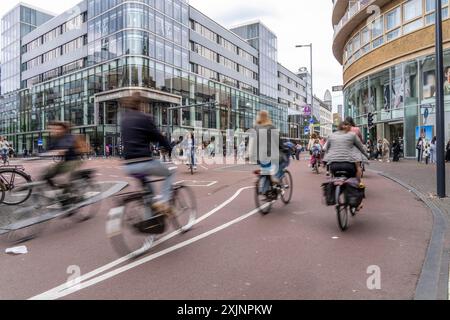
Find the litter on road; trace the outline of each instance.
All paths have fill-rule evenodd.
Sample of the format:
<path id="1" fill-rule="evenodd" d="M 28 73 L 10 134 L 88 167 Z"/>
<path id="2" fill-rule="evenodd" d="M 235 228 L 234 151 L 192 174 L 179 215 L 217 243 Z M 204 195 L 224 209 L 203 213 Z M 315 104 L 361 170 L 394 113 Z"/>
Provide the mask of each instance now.
<path id="1" fill-rule="evenodd" d="M 27 247 L 25 246 L 17 246 L 19 247 L 7 248 L 5 251 L 6 254 L 12 254 L 16 255 L 23 254 L 27 254 L 28 252 Z"/>

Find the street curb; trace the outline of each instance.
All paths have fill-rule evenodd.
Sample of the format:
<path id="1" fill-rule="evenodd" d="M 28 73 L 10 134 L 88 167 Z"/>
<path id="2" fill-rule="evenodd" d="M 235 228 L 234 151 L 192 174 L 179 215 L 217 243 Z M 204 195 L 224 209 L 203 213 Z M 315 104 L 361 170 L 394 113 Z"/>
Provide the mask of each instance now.
<path id="1" fill-rule="evenodd" d="M 448 272 L 449 262 L 443 259 L 444 253 L 444 244 L 448 223 L 444 212 L 419 191 L 406 183 L 392 176 L 383 172 L 372 170 L 374 172 L 386 178 L 395 182 L 416 195 L 431 211 L 433 215 L 433 223 L 432 234 L 425 259 L 415 292 L 414 300 L 448 300 L 448 292 L 443 293 L 439 293 L 439 288 L 442 288 L 439 282 L 442 268 L 447 274 Z"/>
<path id="2" fill-rule="evenodd" d="M 90 205 L 104 200 L 118 193 L 124 189 L 129 185 L 127 182 L 121 181 L 103 181 L 98 184 L 110 184 L 108 183 L 114 184 L 112 187 L 106 190 L 99 195 L 92 197 L 95 199 L 90 199 L 84 202 L 82 206 Z M 35 223 L 40 223 L 46 221 L 55 219 L 64 214 L 64 212 L 61 212 L 55 215 L 43 214 L 38 221 L 32 223 L 31 226 Z M 15 225 L 21 222 L 16 222 L 9 225 L 0 228 L 0 236 L 6 234 L 12 230 L 13 230 Z"/>

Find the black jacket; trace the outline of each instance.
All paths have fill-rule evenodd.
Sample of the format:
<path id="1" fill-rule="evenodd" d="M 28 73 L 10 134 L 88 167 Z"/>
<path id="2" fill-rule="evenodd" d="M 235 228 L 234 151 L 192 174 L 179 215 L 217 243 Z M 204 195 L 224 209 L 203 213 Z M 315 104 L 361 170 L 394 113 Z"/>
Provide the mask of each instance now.
<path id="1" fill-rule="evenodd" d="M 120 124 L 122 133 L 122 137 L 123 153 L 125 160 L 129 160 L 141 158 L 148 158 L 152 157 L 151 147 L 151 143 L 158 143 L 160 147 L 164 147 L 166 151 L 171 152 L 171 146 L 168 140 L 161 133 L 156 126 L 151 116 L 141 112 L 133 110 L 128 110 L 122 114 L 122 119 Z"/>

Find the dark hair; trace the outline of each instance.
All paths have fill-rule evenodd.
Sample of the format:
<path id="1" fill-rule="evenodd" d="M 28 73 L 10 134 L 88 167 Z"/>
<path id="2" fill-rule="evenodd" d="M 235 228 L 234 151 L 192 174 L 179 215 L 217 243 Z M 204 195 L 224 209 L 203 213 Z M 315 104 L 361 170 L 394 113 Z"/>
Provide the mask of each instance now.
<path id="1" fill-rule="evenodd" d="M 437 140 L 437 139 L 436 135 L 435 138 L 434 136 L 431 142 L 433 144 L 435 144 Z"/>
<path id="2" fill-rule="evenodd" d="M 352 117 L 348 116 L 350 117 L 346 117 L 345 121 L 349 123 L 349 125 L 353 126 L 351 127 L 356 127 L 356 125 Z"/>
<path id="3" fill-rule="evenodd" d="M 338 128 L 340 131 L 344 130 L 344 127 L 349 126 L 351 126 L 351 124 L 347 119 L 343 121 L 339 124 Z"/>

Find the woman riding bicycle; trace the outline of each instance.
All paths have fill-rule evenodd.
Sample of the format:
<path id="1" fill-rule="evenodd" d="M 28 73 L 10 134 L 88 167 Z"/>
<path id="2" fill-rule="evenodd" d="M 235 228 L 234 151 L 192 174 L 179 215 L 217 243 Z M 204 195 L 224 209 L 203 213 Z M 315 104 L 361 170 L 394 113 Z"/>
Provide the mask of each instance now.
<path id="1" fill-rule="evenodd" d="M 261 111 L 258 115 L 255 128 L 257 135 L 257 147 L 255 151 L 257 152 L 257 163 L 263 168 L 271 168 L 276 163 L 278 163 L 277 173 L 273 176 L 273 180 L 276 184 L 280 182 L 284 175 L 284 170 L 289 166 L 290 149 L 281 142 L 278 130 L 272 123 L 269 113 L 266 111 Z M 279 150 L 279 157 L 275 159 L 271 152 L 274 150 Z M 266 146 L 262 145 L 263 140 L 267 142 Z M 265 138 L 264 135 L 268 135 Z"/>
<path id="2" fill-rule="evenodd" d="M 343 171 L 348 173 L 348 178 L 357 177 L 357 169 L 362 155 L 368 158 L 367 153 L 361 141 L 357 135 L 351 131 L 352 126 L 351 123 L 346 120 L 339 125 L 339 131 L 336 132 L 330 135 L 326 145 L 325 161 L 330 165 L 330 171 L 333 175 L 337 172 Z"/>
<path id="3" fill-rule="evenodd" d="M 356 134 L 356 135 L 363 144 L 365 142 L 364 141 L 360 128 L 356 126 L 356 125 L 352 117 L 348 117 L 347 116 L 346 121 L 351 126 L 350 131 Z M 359 157 L 359 165 L 355 168 L 357 168 L 357 172 L 356 175 L 358 179 L 361 179 L 363 175 L 363 164 L 368 162 L 369 156 L 364 157 L 363 154 L 357 153 L 356 154 L 361 157 Z"/>

